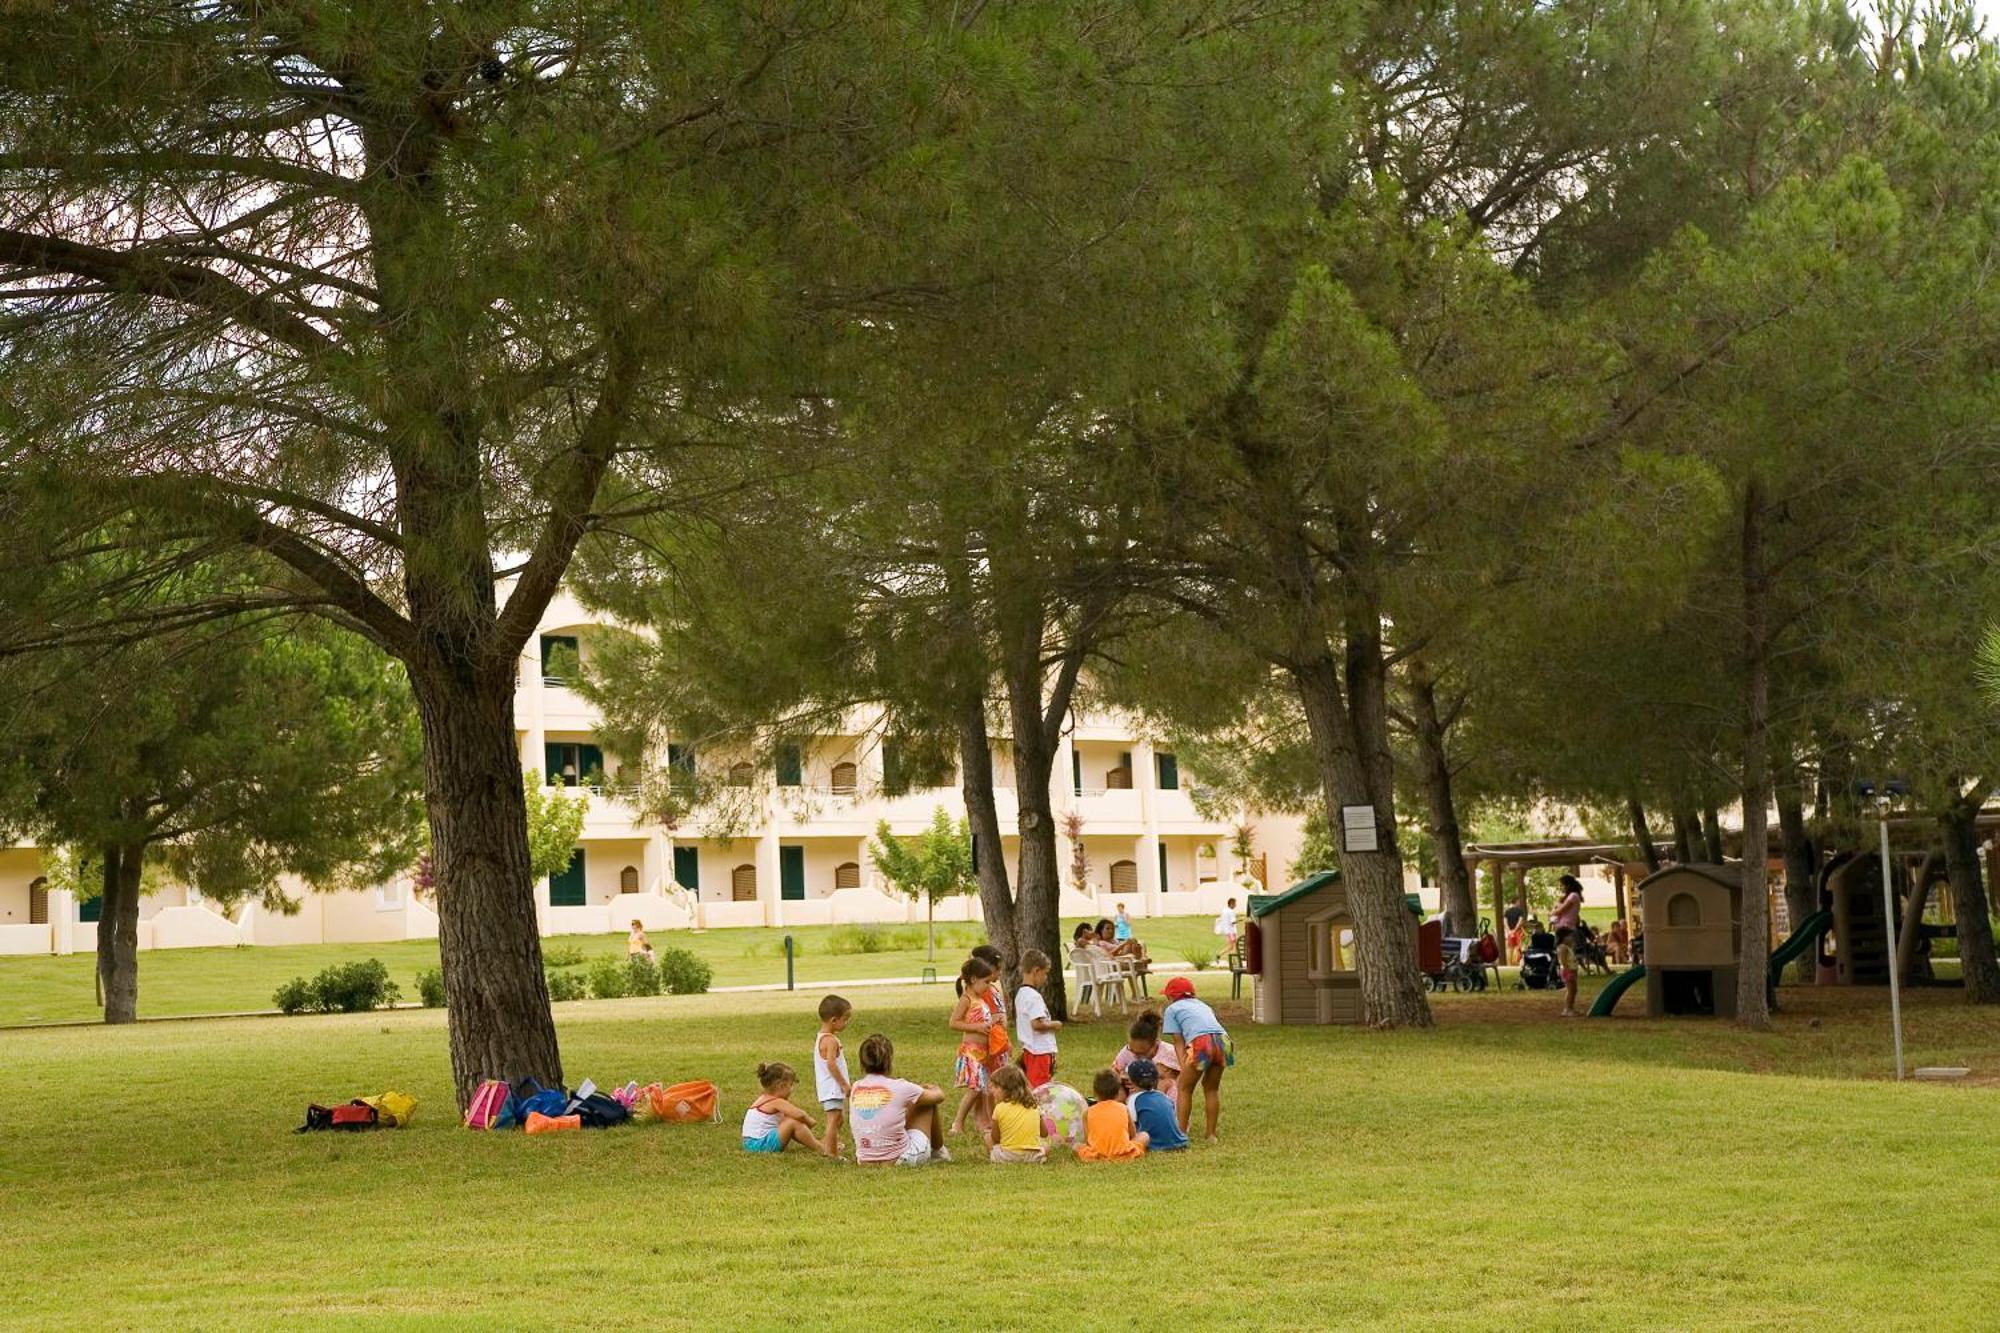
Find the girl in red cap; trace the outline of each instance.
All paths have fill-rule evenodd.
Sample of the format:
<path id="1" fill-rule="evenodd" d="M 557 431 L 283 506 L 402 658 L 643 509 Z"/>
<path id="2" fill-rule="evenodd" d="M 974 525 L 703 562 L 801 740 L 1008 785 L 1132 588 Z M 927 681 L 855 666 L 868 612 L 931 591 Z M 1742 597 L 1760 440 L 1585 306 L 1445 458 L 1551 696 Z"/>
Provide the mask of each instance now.
<path id="1" fill-rule="evenodd" d="M 1196 997 L 1193 984 L 1186 977 L 1176 976 L 1166 982 L 1162 994 L 1170 1001 L 1163 1016 L 1162 1033 L 1171 1039 L 1182 1069 L 1175 1090 L 1178 1124 L 1184 1134 L 1190 1126 L 1194 1087 L 1200 1086 L 1204 1095 L 1206 1140 L 1216 1141 L 1220 1107 L 1220 1087 L 1225 1069 L 1233 1064 L 1233 1043 L 1211 1007 Z"/>

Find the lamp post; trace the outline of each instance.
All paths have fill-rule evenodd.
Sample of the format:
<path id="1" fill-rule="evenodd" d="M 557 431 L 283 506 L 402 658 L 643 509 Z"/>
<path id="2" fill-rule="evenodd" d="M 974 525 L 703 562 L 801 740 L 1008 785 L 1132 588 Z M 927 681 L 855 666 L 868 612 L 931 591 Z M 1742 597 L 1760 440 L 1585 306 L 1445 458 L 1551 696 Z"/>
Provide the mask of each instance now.
<path id="1" fill-rule="evenodd" d="M 1898 779 L 1882 783 L 1879 791 L 1873 782 L 1858 783 L 1861 796 L 1876 798 L 1879 820 L 1883 902 L 1886 937 L 1896 1079 L 1900 1081 L 1906 1077 L 1900 1005 L 1899 953 L 1897 937 L 1897 913 L 1895 908 L 1890 859 L 1891 854 L 1888 818 L 1890 798 L 1907 794 L 1908 785 Z"/>

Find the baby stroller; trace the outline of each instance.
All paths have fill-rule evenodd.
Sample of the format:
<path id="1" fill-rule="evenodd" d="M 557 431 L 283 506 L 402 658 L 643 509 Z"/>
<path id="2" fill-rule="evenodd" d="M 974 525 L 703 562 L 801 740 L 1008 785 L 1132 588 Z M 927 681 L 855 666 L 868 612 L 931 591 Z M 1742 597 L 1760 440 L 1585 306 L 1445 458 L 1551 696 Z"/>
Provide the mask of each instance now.
<path id="1" fill-rule="evenodd" d="M 1545 931 L 1538 931 L 1530 936 L 1528 946 L 1523 952 L 1516 989 L 1545 990 L 1561 988 L 1562 982 L 1557 961 L 1555 936 Z"/>
<path id="2" fill-rule="evenodd" d="M 1608 976 L 1612 970 L 1600 933 L 1584 922 L 1579 928 L 1574 942 L 1579 971 L 1583 973 L 1597 972 Z"/>

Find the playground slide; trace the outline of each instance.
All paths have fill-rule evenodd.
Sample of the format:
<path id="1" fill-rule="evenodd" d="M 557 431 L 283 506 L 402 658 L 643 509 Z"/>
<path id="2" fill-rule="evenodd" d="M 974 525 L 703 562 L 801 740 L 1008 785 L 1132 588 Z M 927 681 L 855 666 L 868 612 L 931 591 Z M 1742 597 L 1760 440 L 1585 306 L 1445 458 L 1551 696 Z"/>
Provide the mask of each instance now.
<path id="1" fill-rule="evenodd" d="M 1643 964 L 1637 964 L 1614 977 L 1599 993 L 1589 1012 L 1589 1017 L 1600 1017 L 1609 1016 L 1624 993 L 1645 977 L 1646 970 Z"/>
<path id="2" fill-rule="evenodd" d="M 1769 976 L 1774 987 L 1785 967 L 1804 953 L 1833 925 L 1832 912 L 1823 910 L 1806 918 L 1769 957 Z M 1590 1017 L 1609 1016 L 1624 993 L 1645 977 L 1645 967 L 1640 963 L 1613 978 L 1598 995 L 1589 1012 Z"/>
<path id="3" fill-rule="evenodd" d="M 1827 910 L 1820 910 L 1805 918 L 1770 957 L 1769 962 L 1771 985 L 1777 984 L 1785 967 L 1797 959 L 1833 926 L 1833 914 Z"/>

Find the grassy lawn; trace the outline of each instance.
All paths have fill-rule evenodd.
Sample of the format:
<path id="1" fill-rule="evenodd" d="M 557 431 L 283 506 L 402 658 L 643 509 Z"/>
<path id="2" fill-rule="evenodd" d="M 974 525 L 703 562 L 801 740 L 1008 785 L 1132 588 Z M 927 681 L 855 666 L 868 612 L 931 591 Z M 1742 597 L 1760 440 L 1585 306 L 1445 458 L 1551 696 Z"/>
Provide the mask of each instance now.
<path id="1" fill-rule="evenodd" d="M 451 1113 L 441 1013 L 425 1012 L 1 1033 L 0 1245 L 10 1276 L 0 1325 L 258 1326 L 276 1321 L 465 1327 L 621 1323 L 709 1329 L 761 1326 L 1200 1328 L 1368 1326 L 1989 1327 L 2000 1295 L 1992 1238 L 2000 1232 L 2000 1104 L 1992 1087 L 1891 1085 L 1882 994 L 1789 989 L 1777 1032 L 1753 1036 L 1713 1022 L 1557 1021 L 1547 995 L 1441 996 L 1436 1033 L 1253 1028 L 1229 1005 L 1241 1061 L 1226 1081 L 1223 1144 L 1128 1166 L 995 1167 L 974 1160 L 905 1173 L 741 1154 L 736 1133 L 757 1060 L 805 1056 L 818 992 L 576 1003 L 557 1007 L 570 1078 L 713 1078 L 724 1088 L 726 1122 L 538 1138 L 464 1132 Z M 942 1079 L 952 1048 L 939 992 L 915 987 L 860 992 L 851 1041 L 878 1029 L 898 1038 L 900 1073 Z M 1912 1060 L 2000 1072 L 2000 1023 L 1939 990 L 1908 998 Z M 394 1086 L 422 1100 L 414 1127 L 362 1137 L 291 1136 L 304 1104 Z M 1107 1018 L 1064 1031 L 1066 1078 L 1077 1082 L 1119 1045 L 1120 1025 Z"/>
<path id="2" fill-rule="evenodd" d="M 268 1009 L 276 987 L 295 976 L 313 974 L 335 962 L 380 958 L 409 1001 L 416 999 L 416 974 L 439 963 L 435 940 L 375 943 L 147 951 L 139 959 L 139 1008 L 142 1016 L 232 1013 Z M 833 952 L 837 946 L 854 943 L 855 927 L 655 932 L 652 942 L 691 950 L 711 963 L 715 986 L 782 983 L 785 979 L 783 940 L 788 932 L 795 939 L 797 977 L 802 986 L 862 978 L 919 976 L 926 964 L 922 925 L 883 927 L 901 947 L 875 952 Z M 92 954 L 63 957 L 0 957 L 0 1025 L 96 1019 Z M 1153 918 L 1136 924 L 1156 960 L 1184 962 L 1189 951 L 1216 950 L 1211 917 Z M 982 928 L 962 923 L 938 926 L 938 969 L 943 980 L 951 980 L 969 947 L 985 938 Z M 581 948 L 587 957 L 624 954 L 627 938 L 621 934 L 556 937 L 548 946 Z"/>

